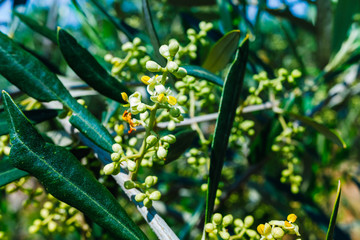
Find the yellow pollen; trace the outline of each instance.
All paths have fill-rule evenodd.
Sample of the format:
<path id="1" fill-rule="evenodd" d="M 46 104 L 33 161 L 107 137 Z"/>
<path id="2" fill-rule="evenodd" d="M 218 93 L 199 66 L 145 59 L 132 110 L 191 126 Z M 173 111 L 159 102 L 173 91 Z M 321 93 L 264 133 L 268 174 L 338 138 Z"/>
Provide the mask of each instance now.
<path id="1" fill-rule="evenodd" d="M 297 217 L 295 214 L 290 214 L 287 216 L 287 220 L 292 223 L 294 223 L 296 221 Z"/>
<path id="2" fill-rule="evenodd" d="M 164 93 L 160 93 L 162 94 L 158 95 L 157 99 L 159 103 L 160 102 L 161 102 L 164 97 Z"/>
<path id="3" fill-rule="evenodd" d="M 123 92 L 122 91 L 121 95 L 124 101 L 127 102 L 128 102 L 128 97 L 127 93 Z"/>
<path id="4" fill-rule="evenodd" d="M 168 99 L 168 103 L 172 105 L 175 105 L 177 102 L 176 98 L 172 96 L 169 96 Z"/>
<path id="5" fill-rule="evenodd" d="M 265 224 L 264 226 L 264 224 L 260 224 L 259 226 L 258 224 L 257 231 L 258 231 L 260 235 L 264 235 Z"/>
<path id="6" fill-rule="evenodd" d="M 145 75 L 146 76 L 142 76 L 141 79 L 142 82 L 147 85 L 150 84 L 148 82 L 150 79 L 150 77 Z"/>
<path id="7" fill-rule="evenodd" d="M 285 227 L 292 227 L 291 223 L 290 223 L 287 221 L 285 221 Z"/>

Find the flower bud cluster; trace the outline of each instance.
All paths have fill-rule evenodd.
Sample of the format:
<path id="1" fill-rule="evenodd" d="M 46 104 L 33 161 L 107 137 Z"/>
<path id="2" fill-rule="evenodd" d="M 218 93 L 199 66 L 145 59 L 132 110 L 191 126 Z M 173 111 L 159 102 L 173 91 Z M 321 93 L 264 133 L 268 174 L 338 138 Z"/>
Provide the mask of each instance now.
<path id="1" fill-rule="evenodd" d="M 201 151 L 196 148 L 193 148 L 188 151 L 189 156 L 187 159 L 188 164 L 189 164 L 196 167 L 202 166 L 204 165 L 210 160 L 208 156 L 206 155 Z"/>
<path id="2" fill-rule="evenodd" d="M 7 184 L 5 188 L 6 193 L 10 194 L 15 192 L 20 191 L 24 194 L 28 196 L 27 197 L 22 203 L 23 206 L 25 207 L 32 203 L 37 204 L 37 202 L 35 198 L 39 196 L 44 192 L 42 188 L 40 187 L 39 187 L 35 189 L 27 184 L 29 177 L 25 177 L 21 178 L 16 182 L 10 183 L 12 184 Z"/>
<path id="3" fill-rule="evenodd" d="M 255 122 L 251 120 L 246 120 L 237 112 L 237 116 L 235 116 L 231 133 L 229 140 L 230 145 L 236 147 L 240 147 L 248 141 L 248 136 L 252 136 L 255 134 L 254 125 L 255 127 Z"/>
<path id="4" fill-rule="evenodd" d="M 199 81 L 197 81 L 195 77 L 189 76 L 179 81 L 178 80 L 175 84 L 176 89 L 179 90 L 178 99 L 179 104 L 182 105 L 187 105 L 188 103 L 188 96 L 190 91 L 194 92 L 196 98 L 197 98 L 201 108 L 208 108 L 210 112 L 211 111 L 215 111 L 214 107 L 217 100 L 218 100 L 215 96 L 214 91 L 215 93 L 215 89 L 214 85 L 205 80 Z"/>
<path id="5" fill-rule="evenodd" d="M 85 223 L 84 215 L 76 209 L 70 206 L 63 202 L 58 201 L 56 198 L 49 194 L 47 196 L 47 201 L 43 205 L 42 209 L 40 210 L 40 214 L 39 218 L 35 219 L 32 224 L 28 229 L 30 234 L 34 234 L 40 231 L 45 234 L 51 235 L 58 234 L 68 234 L 77 231 L 82 231 L 84 236 L 89 237 L 91 236 L 91 230 L 88 224 Z"/>
<path id="6" fill-rule="evenodd" d="M 272 146 L 272 151 L 279 153 L 287 168 L 282 171 L 280 181 L 283 183 L 290 183 L 291 187 L 291 191 L 294 193 L 299 193 L 299 187 L 302 181 L 302 177 L 296 174 L 300 169 L 300 162 L 296 155 L 296 150 L 295 146 L 296 142 L 293 138 L 299 134 L 304 133 L 304 127 L 300 126 L 297 124 L 293 124 L 292 122 L 288 122 L 285 129 L 280 133 L 280 135 L 275 138 L 275 142 Z"/>
<path id="7" fill-rule="evenodd" d="M 246 102 L 251 105 L 256 104 L 260 104 L 264 101 L 260 98 L 260 93 L 267 89 L 272 89 L 276 92 L 281 92 L 284 88 L 284 84 L 286 83 L 291 84 L 295 82 L 295 80 L 301 77 L 301 73 L 298 69 L 293 70 L 289 75 L 289 73 L 286 69 L 282 68 L 281 68 L 277 71 L 278 75 L 279 76 L 273 79 L 269 79 L 266 72 L 264 71 L 254 75 L 253 79 L 259 82 L 258 88 L 252 87 L 249 88 L 249 92 L 250 94 L 247 99 Z"/>
<path id="8" fill-rule="evenodd" d="M 147 176 L 145 179 L 144 183 L 142 183 L 135 181 L 130 180 L 126 181 L 124 185 L 126 189 L 131 189 L 136 188 L 141 190 L 142 192 L 138 193 L 135 197 L 135 201 L 143 203 L 145 207 L 149 208 L 152 207 L 153 201 L 159 201 L 161 197 L 161 193 L 158 191 L 152 188 L 153 186 L 157 184 L 158 180 L 159 179 L 155 176 Z"/>
<path id="9" fill-rule="evenodd" d="M 294 214 L 289 214 L 286 221 L 271 220 L 270 222 L 264 224 L 260 224 L 257 228 L 258 233 L 262 236 L 260 240 L 272 240 L 283 239 L 283 238 L 286 234 L 295 235 L 298 237 L 297 240 L 301 240 L 299 237 L 301 236 L 299 232 L 299 228 L 297 224 L 295 222 L 297 218 L 298 217 Z"/>
<path id="10" fill-rule="evenodd" d="M 247 216 L 244 220 L 238 218 L 234 220 L 233 215 L 229 214 L 223 217 L 220 213 L 215 213 L 212 217 L 212 222 L 205 225 L 205 231 L 207 232 L 210 239 L 218 239 L 218 235 L 222 239 L 228 239 L 232 238 L 237 239 L 243 239 L 244 236 L 247 235 L 248 239 L 259 239 L 259 236 L 255 230 L 250 229 L 255 219 L 251 216 Z M 228 230 L 229 227 L 233 228 L 235 234 L 231 236 Z"/>
<path id="11" fill-rule="evenodd" d="M 118 57 L 114 57 L 114 56 L 110 54 L 106 54 L 104 57 L 105 61 L 112 64 L 112 68 L 111 73 L 115 76 L 119 76 L 123 79 L 130 80 L 133 72 L 143 71 L 146 63 L 150 58 L 146 53 L 146 48 L 141 45 L 141 40 L 137 37 L 131 42 L 127 42 L 123 44 L 121 50 L 127 55 L 122 59 Z"/>
<path id="12" fill-rule="evenodd" d="M 198 48 L 197 47 L 198 43 L 199 43 L 204 46 L 208 44 L 208 42 L 206 38 L 207 34 L 213 27 L 212 23 L 207 23 L 203 21 L 199 23 L 199 27 L 200 31 L 197 33 L 195 29 L 191 28 L 190 27 L 187 31 L 187 36 L 190 42 L 184 47 L 180 47 L 179 54 L 180 58 L 185 55 L 189 56 L 191 59 L 195 59 L 197 56 L 197 52 Z"/>

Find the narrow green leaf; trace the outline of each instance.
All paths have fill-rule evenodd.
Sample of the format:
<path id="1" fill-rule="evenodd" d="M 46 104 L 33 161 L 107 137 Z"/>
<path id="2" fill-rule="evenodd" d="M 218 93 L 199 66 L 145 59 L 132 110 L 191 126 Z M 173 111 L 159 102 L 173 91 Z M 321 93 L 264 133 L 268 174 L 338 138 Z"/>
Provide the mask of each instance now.
<path id="1" fill-rule="evenodd" d="M 292 113 L 289 113 L 291 117 L 292 117 L 315 129 L 317 131 L 322 134 L 328 139 L 332 141 L 334 143 L 343 148 L 346 148 L 346 144 L 343 140 L 336 132 L 329 129 L 323 125 L 318 123 L 312 119 L 308 117 Z"/>
<path id="2" fill-rule="evenodd" d="M 231 12 L 229 8 L 230 6 L 229 2 L 226 0 L 216 0 L 217 4 L 219 8 L 219 13 L 221 21 L 222 28 L 223 28 L 225 32 L 230 30 L 234 28 L 232 28 L 232 23 L 231 14 L 228 14 Z"/>
<path id="3" fill-rule="evenodd" d="M 54 100 L 71 98 L 71 97 L 67 90 L 57 78 L 55 74 L 51 72 L 36 58 L 21 48 L 4 34 L 0 32 L 0 73 L 11 82 L 24 92 L 40 101 L 48 102 Z"/>
<path id="4" fill-rule="evenodd" d="M 238 47 L 240 36 L 240 30 L 234 30 L 229 32 L 216 42 L 212 48 L 211 48 L 209 53 L 202 66 L 204 68 L 212 72 L 216 72 L 222 69 L 228 64 L 232 57 Z"/>
<path id="5" fill-rule="evenodd" d="M 24 113 L 29 119 L 33 124 L 39 123 L 56 117 L 58 115 L 59 111 L 60 110 L 50 109 L 39 109 L 37 110 L 23 111 Z M 6 113 L 4 112 L 0 112 L 0 136 L 9 133 L 9 128 L 6 119 Z"/>
<path id="6" fill-rule="evenodd" d="M 20 178 L 28 175 L 28 173 L 26 172 L 13 167 L 10 162 L 8 157 L 3 157 L 2 161 L 1 159 L 0 162 L 0 187 L 19 179 Z"/>
<path id="7" fill-rule="evenodd" d="M 341 187 L 341 183 L 339 179 L 337 193 L 333 209 L 331 216 L 327 233 L 326 238 L 326 240 L 332 240 L 335 238 L 333 237 L 336 224 L 336 220 L 339 206 L 340 205 Z"/>
<path id="8" fill-rule="evenodd" d="M 112 24 L 113 23 L 116 28 L 122 32 L 127 36 L 129 40 L 133 40 L 135 36 L 134 37 L 134 33 L 130 32 L 128 28 L 130 28 L 130 26 L 126 25 L 121 19 L 120 21 L 111 16 L 103 6 L 96 0 L 89 0 L 109 19 L 109 20 Z M 134 28 L 133 31 L 135 30 Z"/>
<path id="9" fill-rule="evenodd" d="M 73 98 L 54 73 L 50 72 L 39 60 L 21 48 L 9 38 L 7 36 L 0 32 L 0 73 L 11 82 L 28 95 L 40 101 L 48 102 L 53 100 L 57 100 L 61 102 L 73 111 L 73 122 L 76 122 L 75 127 L 86 136 L 99 146 L 111 153 L 111 147 L 114 142 L 113 138 L 106 129 L 105 127 L 100 124 L 98 120 Z"/>
<path id="10" fill-rule="evenodd" d="M 176 142 L 175 144 L 171 144 L 168 150 L 168 154 L 167 155 L 165 164 L 167 164 L 178 159 L 192 144 L 194 139 L 197 135 L 197 132 L 193 130 L 184 130 L 175 134 L 176 138 Z"/>
<path id="11" fill-rule="evenodd" d="M 184 66 L 185 70 L 186 69 L 188 75 L 190 75 L 194 77 L 203 79 L 220 86 L 222 87 L 223 85 L 223 80 L 219 77 L 211 72 L 199 66 L 193 65 Z"/>
<path id="12" fill-rule="evenodd" d="M 33 19 L 23 14 L 16 12 L 13 13 L 25 24 L 34 31 L 42 35 L 50 40 L 55 44 L 57 44 L 56 32 L 50 29 L 45 26 L 40 24 Z"/>
<path id="13" fill-rule="evenodd" d="M 121 93 L 126 92 L 127 94 L 131 94 L 130 90 L 106 71 L 86 49 L 79 45 L 75 38 L 64 30 L 60 29 L 58 31 L 58 40 L 60 49 L 64 57 L 68 64 L 80 78 L 84 80 L 88 85 L 92 87 L 99 92 L 108 97 L 114 100 L 122 103 L 126 103 L 122 98 Z"/>
<path id="14" fill-rule="evenodd" d="M 166 65 L 166 61 L 161 55 L 159 52 L 160 44 L 155 28 L 153 22 L 151 14 L 149 5 L 148 0 L 142 0 L 142 8 L 144 19 L 145 28 L 150 38 L 151 44 L 152 44 L 156 59 L 156 61 L 162 65 L 163 67 Z"/>
<path id="15" fill-rule="evenodd" d="M 12 165 L 18 168 L 26 171 L 37 178 L 44 186 L 47 191 L 57 198 L 80 210 L 92 220 L 109 231 L 112 235 L 121 239 L 147 239 L 146 237 L 134 222 L 130 219 L 114 197 L 103 185 L 99 183 L 87 169 L 83 167 L 79 161 L 69 152 L 62 148 L 45 142 L 41 136 L 31 124 L 5 91 L 3 91 L 3 98 L 8 116 L 8 122 L 10 126 L 10 133 L 12 146 L 10 157 Z"/>
<path id="16" fill-rule="evenodd" d="M 235 59 L 231 66 L 228 74 L 225 80 L 220 103 L 219 114 L 216 124 L 214 136 L 212 143 L 210 166 L 210 170 L 208 180 L 208 186 L 206 206 L 206 214 L 205 221 L 209 222 L 212 214 L 217 190 L 220 179 L 226 151 L 231 130 L 242 87 L 245 73 L 249 47 L 249 42 L 247 37 L 238 49 Z"/>

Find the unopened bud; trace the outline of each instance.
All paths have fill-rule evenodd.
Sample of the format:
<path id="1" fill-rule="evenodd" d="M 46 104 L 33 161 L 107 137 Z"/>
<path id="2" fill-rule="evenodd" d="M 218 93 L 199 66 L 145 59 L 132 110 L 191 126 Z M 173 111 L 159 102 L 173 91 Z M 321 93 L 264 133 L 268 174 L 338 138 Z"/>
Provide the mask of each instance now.
<path id="1" fill-rule="evenodd" d="M 219 213 L 215 213 L 213 216 L 212 220 L 216 225 L 220 225 L 222 222 L 222 215 Z"/>
<path id="2" fill-rule="evenodd" d="M 121 48 L 122 48 L 122 51 L 128 51 L 132 49 L 133 48 L 133 44 L 131 42 L 127 42 L 123 44 Z"/>
<path id="3" fill-rule="evenodd" d="M 160 200 L 161 196 L 161 193 L 158 191 L 154 191 L 154 192 L 150 194 L 149 198 L 152 200 L 156 201 Z"/>
<path id="4" fill-rule="evenodd" d="M 130 172 L 134 172 L 136 168 L 136 163 L 134 161 L 130 160 L 128 160 L 127 163 L 127 167 Z"/>
<path id="5" fill-rule="evenodd" d="M 168 71 L 172 72 L 176 72 L 177 71 L 179 67 L 178 64 L 177 65 L 174 61 L 170 61 L 169 63 L 168 61 L 167 67 Z"/>
<path id="6" fill-rule="evenodd" d="M 119 153 L 122 152 L 122 148 L 120 144 L 117 143 L 112 145 L 112 149 L 115 153 Z"/>
<path id="7" fill-rule="evenodd" d="M 131 189 L 136 187 L 136 185 L 133 181 L 129 180 L 124 183 L 124 187 L 127 189 Z"/>
<path id="8" fill-rule="evenodd" d="M 253 223 L 254 222 L 254 218 L 251 216 L 247 216 L 246 218 L 245 216 L 244 223 L 245 228 L 249 228 Z"/>
<path id="9" fill-rule="evenodd" d="M 159 49 L 160 54 L 164 57 L 167 58 L 170 56 L 169 47 L 166 45 L 162 45 Z"/>
<path id="10" fill-rule="evenodd" d="M 146 143 L 150 146 L 152 146 L 156 144 L 158 140 L 156 136 L 152 135 L 148 136 L 146 139 Z"/>
<path id="11" fill-rule="evenodd" d="M 144 201 L 145 197 L 146 199 L 146 194 L 142 193 L 138 193 L 135 197 L 135 201 L 140 202 Z"/>
<path id="12" fill-rule="evenodd" d="M 146 69 L 152 72 L 156 72 L 160 71 L 161 67 L 158 63 L 155 62 L 150 60 L 150 62 L 149 60 L 146 64 Z"/>
<path id="13" fill-rule="evenodd" d="M 157 157 L 161 159 L 164 159 L 167 155 L 167 151 L 164 147 L 160 146 L 157 152 Z"/>
<path id="14" fill-rule="evenodd" d="M 179 67 L 178 70 L 173 74 L 177 77 L 180 78 L 184 78 L 187 74 L 187 72 L 185 68 Z"/>
<path id="15" fill-rule="evenodd" d="M 176 137 L 174 135 L 170 134 L 168 135 L 167 135 L 161 138 L 162 141 L 167 142 L 170 144 L 172 144 L 176 142 Z"/>
<path id="16" fill-rule="evenodd" d="M 174 57 L 175 56 L 179 49 L 179 44 L 176 40 L 172 40 L 169 45 L 169 50 L 170 56 Z"/>
<path id="17" fill-rule="evenodd" d="M 113 174 L 114 170 L 115 170 L 115 166 L 114 163 L 110 163 L 106 165 L 105 165 L 103 169 L 105 175 L 109 175 Z"/>
<path id="18" fill-rule="evenodd" d="M 275 227 L 271 230 L 273 231 L 271 232 L 274 238 L 277 239 L 282 239 L 282 237 L 283 237 L 285 233 L 283 229 L 279 227 Z"/>

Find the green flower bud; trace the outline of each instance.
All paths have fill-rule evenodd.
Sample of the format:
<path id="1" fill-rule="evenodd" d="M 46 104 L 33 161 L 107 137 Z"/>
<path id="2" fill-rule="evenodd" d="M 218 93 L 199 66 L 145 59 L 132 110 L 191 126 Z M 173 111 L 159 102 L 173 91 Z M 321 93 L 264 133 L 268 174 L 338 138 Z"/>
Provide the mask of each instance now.
<path id="1" fill-rule="evenodd" d="M 129 142 L 129 146 L 134 147 L 135 146 L 137 142 L 137 138 L 134 137 L 130 139 Z"/>
<path id="2" fill-rule="evenodd" d="M 146 143 L 150 146 L 154 146 L 158 141 L 157 137 L 153 135 L 149 135 L 146 139 Z"/>
<path id="3" fill-rule="evenodd" d="M 176 137 L 174 135 L 170 134 L 168 135 L 167 135 L 161 138 L 162 141 L 167 142 L 170 144 L 172 144 L 176 142 Z"/>
<path id="4" fill-rule="evenodd" d="M 214 226 L 212 223 L 207 223 L 205 226 L 205 231 L 208 232 L 208 233 L 213 231 L 215 227 Z"/>
<path id="5" fill-rule="evenodd" d="M 246 232 L 246 233 L 251 239 L 255 239 L 258 235 L 256 231 L 251 229 L 247 229 Z"/>
<path id="6" fill-rule="evenodd" d="M 119 153 L 122 152 L 122 148 L 120 144 L 117 143 L 112 145 L 112 149 L 115 153 Z"/>
<path id="7" fill-rule="evenodd" d="M 216 197 L 220 197 L 222 195 L 222 191 L 219 189 L 217 189 L 216 193 Z"/>
<path id="8" fill-rule="evenodd" d="M 180 97 L 179 95 L 177 99 L 179 104 L 182 105 L 186 103 L 188 99 L 187 96 L 184 95 L 180 95 Z"/>
<path id="9" fill-rule="evenodd" d="M 199 165 L 202 165 L 206 164 L 206 160 L 207 161 L 205 157 L 200 157 L 198 161 Z"/>
<path id="10" fill-rule="evenodd" d="M 254 222 L 254 218 L 253 217 L 249 215 L 250 216 L 245 217 L 244 222 L 244 224 L 245 228 L 249 228 Z"/>
<path id="11" fill-rule="evenodd" d="M 283 76 L 288 75 L 288 71 L 286 69 L 282 68 L 281 67 L 278 71 L 278 75 L 281 76 Z"/>
<path id="12" fill-rule="evenodd" d="M 161 196 L 161 193 L 158 191 L 154 191 L 154 192 L 150 194 L 149 198 L 154 201 L 156 201 L 160 200 Z"/>
<path id="13" fill-rule="evenodd" d="M 129 180 L 124 183 L 124 187 L 127 189 L 132 189 L 136 187 L 136 185 L 133 181 Z"/>
<path id="14" fill-rule="evenodd" d="M 219 213 L 215 213 L 212 218 L 212 221 L 217 225 L 223 224 L 222 223 L 222 215 Z"/>
<path id="15" fill-rule="evenodd" d="M 43 207 L 47 209 L 52 209 L 53 205 L 51 202 L 48 201 L 44 203 Z"/>
<path id="16" fill-rule="evenodd" d="M 111 61 L 113 57 L 111 54 L 107 54 L 104 56 L 104 60 L 107 62 L 111 62 Z"/>
<path id="17" fill-rule="evenodd" d="M 110 163 L 106 165 L 105 165 L 103 169 L 105 175 L 110 175 L 114 173 L 115 167 L 114 163 Z"/>
<path id="18" fill-rule="evenodd" d="M 190 44 L 188 48 L 190 50 L 188 51 L 195 52 L 197 51 L 197 46 L 194 44 Z"/>
<path id="19" fill-rule="evenodd" d="M 131 42 L 127 42 L 123 44 L 121 48 L 122 50 L 123 51 L 128 51 L 132 49 L 133 49 L 133 44 Z"/>
<path id="20" fill-rule="evenodd" d="M 189 157 L 187 160 L 188 164 L 192 165 L 196 164 L 196 158 L 194 157 Z"/>
<path id="21" fill-rule="evenodd" d="M 283 229 L 279 227 L 274 227 L 273 229 L 272 227 L 272 231 L 271 233 L 275 239 L 282 239 L 282 237 L 283 237 L 285 233 Z"/>
<path id="22" fill-rule="evenodd" d="M 50 232 L 54 232 L 55 231 L 57 227 L 57 223 L 53 221 L 49 221 L 48 226 L 49 233 Z"/>
<path id="23" fill-rule="evenodd" d="M 39 231 L 40 227 L 39 226 L 35 226 L 33 225 L 31 226 L 30 226 L 28 230 L 29 234 L 34 234 Z"/>
<path id="24" fill-rule="evenodd" d="M 196 33 L 196 31 L 194 29 L 190 28 L 187 30 L 187 35 L 195 35 Z"/>
<path id="25" fill-rule="evenodd" d="M 171 57 L 170 56 L 169 47 L 166 45 L 162 45 L 159 49 L 160 54 L 165 58 Z"/>
<path id="26" fill-rule="evenodd" d="M 187 86 L 186 85 L 183 81 L 178 81 L 175 83 L 175 87 L 179 90 Z"/>
<path id="27" fill-rule="evenodd" d="M 130 172 L 134 172 L 136 169 L 136 163 L 134 161 L 130 160 L 128 160 L 127 163 L 127 167 Z"/>
<path id="28" fill-rule="evenodd" d="M 235 218 L 234 225 L 241 228 L 245 225 L 244 224 L 243 221 L 241 219 L 237 218 L 236 220 Z"/>
<path id="29" fill-rule="evenodd" d="M 230 234 L 228 232 L 224 231 L 220 231 L 219 234 L 222 239 L 226 239 L 226 240 L 230 238 Z"/>
<path id="30" fill-rule="evenodd" d="M 302 73 L 297 69 L 296 69 L 291 72 L 291 76 L 294 78 L 298 78 L 302 76 Z"/>
<path id="31" fill-rule="evenodd" d="M 34 219 L 33 225 L 36 226 L 41 226 L 42 222 L 40 219 L 36 219 L 35 221 Z"/>
<path id="32" fill-rule="evenodd" d="M 133 40 L 133 45 L 136 46 L 140 45 L 141 43 L 141 39 L 137 37 L 136 36 Z"/>
<path id="33" fill-rule="evenodd" d="M 41 208 L 40 215 L 42 218 L 45 218 L 49 216 L 49 210 L 44 208 L 42 210 Z"/>
<path id="34" fill-rule="evenodd" d="M 225 227 L 231 224 L 232 224 L 233 220 L 233 216 L 231 214 L 227 214 L 229 215 L 224 216 L 222 223 L 223 223 L 223 227 L 224 225 Z"/>
<path id="35" fill-rule="evenodd" d="M 152 206 L 152 200 L 148 199 L 150 198 L 145 198 L 143 202 L 144 206 L 148 208 L 151 208 Z"/>
<path id="36" fill-rule="evenodd" d="M 173 61 L 169 61 L 167 65 L 167 67 L 168 71 L 172 72 L 176 72 L 177 71 L 179 67 L 178 64 L 177 64 Z"/>
<path id="37" fill-rule="evenodd" d="M 184 78 L 187 74 L 187 72 L 185 68 L 179 67 L 178 70 L 173 74 L 177 77 L 180 78 Z"/>
<path id="38" fill-rule="evenodd" d="M 201 185 L 201 191 L 205 192 L 206 190 L 207 192 L 208 187 L 209 186 L 205 183 Z"/>
<path id="39" fill-rule="evenodd" d="M 121 143 L 122 141 L 122 140 L 121 136 L 116 136 L 114 139 L 116 143 Z"/>
<path id="40" fill-rule="evenodd" d="M 153 61 L 149 60 L 151 61 L 147 61 L 146 64 L 146 69 L 150 71 L 151 72 L 157 72 L 161 70 L 161 66 L 157 63 Z"/>
<path id="41" fill-rule="evenodd" d="M 169 131 L 173 131 L 176 127 L 176 125 L 175 121 L 171 120 L 172 121 L 169 121 L 167 128 Z"/>
<path id="42" fill-rule="evenodd" d="M 177 118 L 175 117 L 179 117 L 181 113 L 179 108 L 173 107 L 175 108 L 171 108 L 169 112 L 171 116 Z"/>
<path id="43" fill-rule="evenodd" d="M 158 149 L 157 153 L 157 157 L 160 159 L 164 159 L 167 155 L 167 151 L 164 147 L 160 146 Z"/>
<path id="44" fill-rule="evenodd" d="M 115 162 L 119 161 L 121 157 L 119 153 L 115 152 L 116 153 L 112 153 L 111 156 L 111 160 Z"/>
<path id="45" fill-rule="evenodd" d="M 175 40 L 172 40 L 169 44 L 169 50 L 170 56 L 174 57 L 178 51 L 180 46 L 179 47 L 179 42 L 178 44 L 177 40 L 173 39 Z"/>
<path id="46" fill-rule="evenodd" d="M 154 180 L 153 176 L 148 176 L 147 178 L 146 176 L 145 183 L 146 187 L 149 188 L 153 186 L 154 184 Z"/>
<path id="47" fill-rule="evenodd" d="M 146 199 L 146 194 L 142 193 L 138 193 L 135 197 L 135 201 L 140 202 L 144 201 L 145 197 Z"/>

